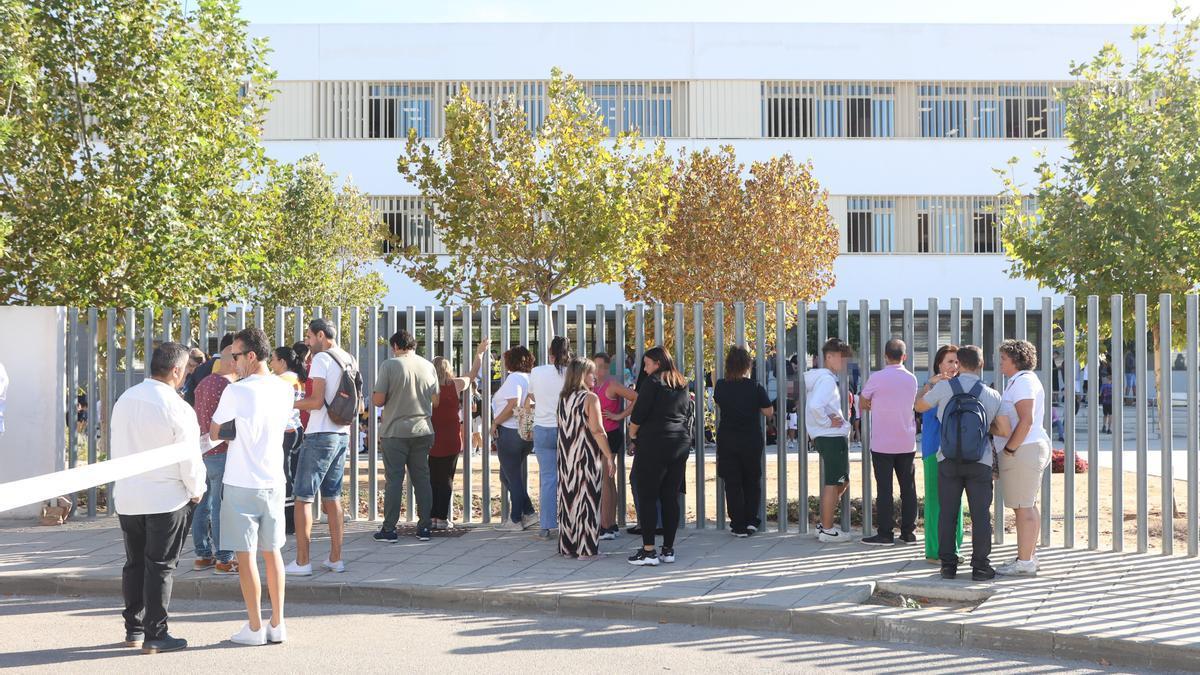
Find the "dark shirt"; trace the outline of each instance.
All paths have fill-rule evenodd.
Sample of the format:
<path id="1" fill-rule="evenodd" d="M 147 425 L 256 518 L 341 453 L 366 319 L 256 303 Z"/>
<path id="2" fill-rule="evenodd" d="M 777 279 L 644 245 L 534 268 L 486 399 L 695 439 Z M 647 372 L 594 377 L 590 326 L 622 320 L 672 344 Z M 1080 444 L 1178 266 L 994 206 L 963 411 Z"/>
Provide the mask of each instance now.
<path id="1" fill-rule="evenodd" d="M 737 448 L 760 449 L 763 443 L 760 424 L 762 415 L 761 409 L 772 406 L 767 393 L 762 385 L 748 378 L 739 378 L 730 380 L 722 379 L 717 381 L 714 391 L 714 400 L 720 410 L 720 421 L 717 432 L 718 452 L 725 446 L 731 449 Z"/>
<path id="2" fill-rule="evenodd" d="M 686 457 L 691 434 L 687 421 L 690 405 L 690 395 L 687 388 L 676 389 L 665 386 L 656 375 L 645 377 L 638 390 L 638 396 L 630 417 L 632 423 L 639 425 L 637 441 L 638 452 L 649 451 L 655 447 L 670 448 L 669 454 L 678 455 L 681 451 Z M 672 456 L 660 458 L 666 460 L 678 458 Z"/>
<path id="3" fill-rule="evenodd" d="M 215 363 L 217 359 L 209 359 L 198 366 L 188 378 L 185 387 L 184 400 L 190 405 L 195 406 L 195 395 L 196 389 L 201 382 L 211 374 Z"/>

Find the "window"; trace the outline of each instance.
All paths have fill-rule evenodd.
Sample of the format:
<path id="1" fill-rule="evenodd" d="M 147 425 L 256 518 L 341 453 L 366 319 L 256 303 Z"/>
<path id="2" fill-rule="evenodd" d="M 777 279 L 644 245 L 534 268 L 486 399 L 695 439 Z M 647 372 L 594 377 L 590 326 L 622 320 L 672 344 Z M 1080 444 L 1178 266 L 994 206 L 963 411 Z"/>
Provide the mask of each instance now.
<path id="1" fill-rule="evenodd" d="M 681 103 L 686 95 L 683 82 L 595 82 L 585 84 L 585 90 L 596 103 L 597 113 L 608 128 L 610 137 L 625 132 L 637 132 L 644 137 L 672 137 L 683 133 L 682 119 L 677 119 L 684 107 Z"/>
<path id="2" fill-rule="evenodd" d="M 967 87 L 945 85 L 928 84 L 918 86 L 919 104 L 920 132 L 921 137 L 967 137 L 969 133 L 967 122 Z"/>
<path id="3" fill-rule="evenodd" d="M 1000 253 L 1000 246 L 996 212 L 991 199 L 981 198 L 975 200 L 973 219 L 973 249 L 975 253 Z"/>
<path id="4" fill-rule="evenodd" d="M 371 196 L 369 202 L 378 213 L 390 232 L 391 240 L 382 242 L 382 249 L 384 253 L 415 245 L 421 254 L 445 254 L 445 248 L 435 233 L 433 225 L 424 207 L 424 200 L 418 196 Z"/>
<path id="5" fill-rule="evenodd" d="M 895 200 L 891 198 L 849 197 L 847 203 L 847 253 L 885 253 L 894 251 Z"/>
<path id="6" fill-rule="evenodd" d="M 763 84 L 763 134 L 768 137 L 785 138 L 789 137 L 858 138 L 894 136 L 895 98 L 895 86 L 868 83 L 816 82 L 768 82 Z"/>
<path id="7" fill-rule="evenodd" d="M 368 98 L 368 138 L 406 138 L 410 129 L 415 130 L 418 136 L 424 138 L 432 136 L 431 129 L 433 110 L 433 84 L 374 84 L 369 87 Z"/>
<path id="8" fill-rule="evenodd" d="M 765 135 L 771 138 L 813 137 L 813 107 L 814 99 L 812 85 L 776 84 L 764 86 L 764 90 L 769 90 L 764 101 L 765 111 Z"/>

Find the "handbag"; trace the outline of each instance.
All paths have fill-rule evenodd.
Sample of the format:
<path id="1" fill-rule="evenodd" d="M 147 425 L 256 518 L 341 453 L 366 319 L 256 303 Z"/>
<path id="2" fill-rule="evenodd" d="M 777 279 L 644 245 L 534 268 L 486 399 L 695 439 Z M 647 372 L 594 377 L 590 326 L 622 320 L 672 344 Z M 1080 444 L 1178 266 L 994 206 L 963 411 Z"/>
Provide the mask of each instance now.
<path id="1" fill-rule="evenodd" d="M 532 441 L 533 437 L 534 415 L 534 408 L 527 406 L 520 406 L 516 408 L 517 427 L 517 431 L 520 438 L 526 441 Z"/>

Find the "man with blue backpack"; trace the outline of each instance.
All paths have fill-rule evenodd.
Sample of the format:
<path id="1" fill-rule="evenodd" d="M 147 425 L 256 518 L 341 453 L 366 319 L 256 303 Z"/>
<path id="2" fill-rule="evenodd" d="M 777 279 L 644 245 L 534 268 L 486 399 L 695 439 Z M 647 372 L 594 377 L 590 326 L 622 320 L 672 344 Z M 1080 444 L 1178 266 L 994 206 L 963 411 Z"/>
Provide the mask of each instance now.
<path id="1" fill-rule="evenodd" d="M 938 374 L 931 377 L 918 394 L 914 407 L 919 414 L 936 407 L 941 425 L 940 448 L 938 454 L 938 492 L 942 508 L 936 525 L 940 537 L 941 578 L 954 579 L 957 573 L 958 559 L 954 549 L 956 519 L 965 489 L 972 521 L 972 579 L 977 582 L 993 579 L 996 573 L 990 564 L 992 534 L 991 507 L 993 499 L 993 451 L 989 436 L 994 433 L 1005 437 L 1010 430 L 1007 416 L 999 415 L 1002 403 L 1001 395 L 981 381 L 980 375 L 984 364 L 982 350 L 973 344 L 959 348 L 960 374 L 948 379 Z M 934 525 L 926 522 L 926 528 Z"/>

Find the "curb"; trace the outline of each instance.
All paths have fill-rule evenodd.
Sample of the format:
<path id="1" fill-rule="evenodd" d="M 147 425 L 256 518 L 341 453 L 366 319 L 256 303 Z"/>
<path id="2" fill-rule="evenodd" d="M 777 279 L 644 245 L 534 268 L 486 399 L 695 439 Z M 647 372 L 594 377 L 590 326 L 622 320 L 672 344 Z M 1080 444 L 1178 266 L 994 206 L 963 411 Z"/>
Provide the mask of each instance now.
<path id="1" fill-rule="evenodd" d="M 582 594 L 528 592 L 407 585 L 374 585 L 367 583 L 300 583 L 287 585 L 288 601 L 303 604 L 333 604 L 458 611 L 493 611 L 578 618 L 685 624 L 727 629 L 753 629 L 807 636 L 811 635 L 910 644 L 932 647 L 978 649 L 1028 655 L 1043 655 L 1127 667 L 1200 672 L 1200 647 L 972 624 L 965 622 L 932 621 L 885 612 L 862 612 L 863 606 L 850 603 L 830 604 L 824 609 L 783 609 L 751 605 L 682 604 L 639 599 L 597 598 Z M 0 575 L 0 594 L 83 596 L 87 595 L 121 596 L 120 577 L 30 575 Z M 197 578 L 176 578 L 172 592 L 176 599 L 241 601 L 240 587 L 225 580 Z"/>

